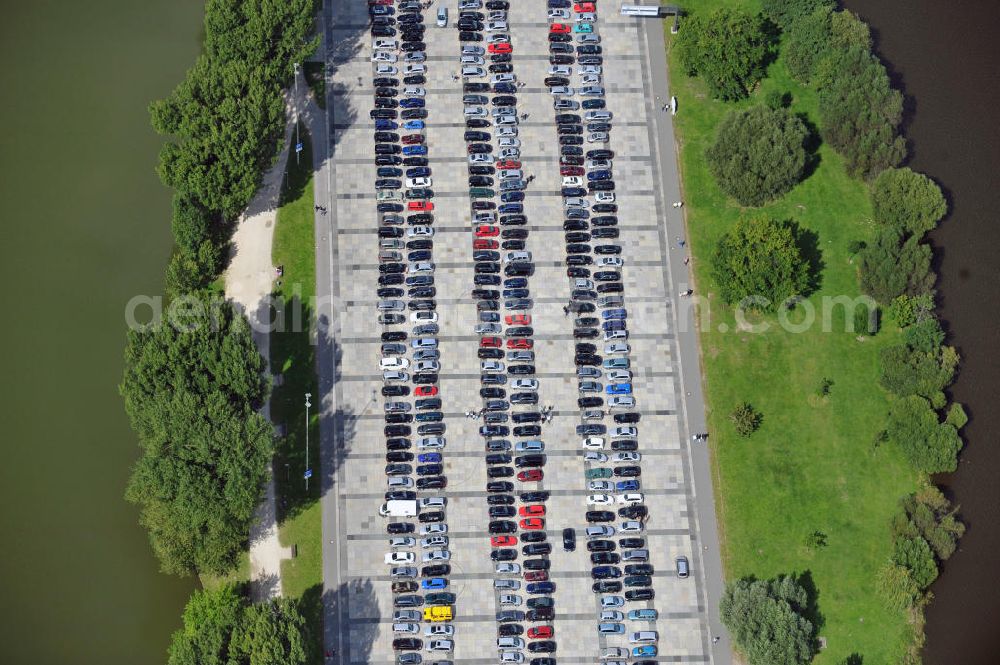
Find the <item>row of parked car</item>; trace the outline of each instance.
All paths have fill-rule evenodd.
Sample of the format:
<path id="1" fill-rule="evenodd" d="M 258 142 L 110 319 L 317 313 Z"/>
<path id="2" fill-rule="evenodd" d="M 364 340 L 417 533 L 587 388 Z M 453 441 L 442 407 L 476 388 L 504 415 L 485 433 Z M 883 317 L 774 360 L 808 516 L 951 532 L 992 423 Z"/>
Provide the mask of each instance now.
<path id="1" fill-rule="evenodd" d="M 483 425 L 479 433 L 485 439 L 488 527 L 495 578 L 498 659 L 502 663 L 530 663 L 534 665 L 555 665 L 555 651 L 553 583 L 549 579 L 551 545 L 544 530 L 548 494 L 540 484 L 544 477 L 545 445 L 541 437 L 544 414 L 540 411 L 533 349 L 532 300 L 528 281 L 534 271 L 523 201 L 527 180 L 521 166 L 521 143 L 518 137 L 517 83 L 507 19 L 507 0 L 460 0 L 456 25 L 460 32 L 464 119 L 473 232 L 472 251 L 477 318 L 475 333 L 480 336 L 479 350 Z"/>
<path id="2" fill-rule="evenodd" d="M 643 629 L 629 633 L 630 647 L 610 647 L 601 654 L 603 661 L 621 665 L 631 658 L 635 665 L 652 665 L 658 653 L 652 578 L 654 571 L 644 531 L 649 514 L 641 486 L 641 458 L 638 441 L 640 414 L 636 411 L 628 339 L 628 312 L 624 302 L 623 261 L 619 235 L 612 152 L 608 145 L 613 115 L 606 107 L 601 40 L 597 27 L 597 3 L 548 0 L 550 65 L 545 83 L 554 97 L 555 118 L 561 149 L 561 168 L 567 274 L 570 284 L 581 424 L 576 429 L 581 438 L 588 492 L 584 531 L 591 565 L 592 590 L 599 595 L 600 611 L 596 631 L 603 636 L 627 635 L 626 622 L 643 622 Z M 574 530 L 564 531 L 564 549 L 575 549 Z M 647 606 L 627 610 L 628 605 L 642 602 Z M 601 145 L 584 150 L 584 143 Z M 609 414 L 614 424 L 605 424 Z"/>
<path id="3" fill-rule="evenodd" d="M 424 132 L 427 113 L 424 102 L 426 78 L 423 5 L 416 0 L 369 0 L 369 13 L 372 18 L 374 106 L 370 114 L 374 124 L 379 255 L 378 315 L 382 330 L 379 367 L 383 377 L 387 486 L 385 506 L 402 506 L 404 510 L 386 510 L 388 545 L 385 562 L 390 568 L 394 608 L 392 645 L 399 665 L 418 665 L 424 661 L 421 650 L 446 656 L 454 649 L 454 594 L 448 590 L 451 567 L 445 498 L 417 495 L 446 487 L 443 460 L 445 426 L 438 386 L 439 358 L 433 255 L 433 179 Z M 438 660 L 432 665 L 450 665 L 451 661 Z"/>

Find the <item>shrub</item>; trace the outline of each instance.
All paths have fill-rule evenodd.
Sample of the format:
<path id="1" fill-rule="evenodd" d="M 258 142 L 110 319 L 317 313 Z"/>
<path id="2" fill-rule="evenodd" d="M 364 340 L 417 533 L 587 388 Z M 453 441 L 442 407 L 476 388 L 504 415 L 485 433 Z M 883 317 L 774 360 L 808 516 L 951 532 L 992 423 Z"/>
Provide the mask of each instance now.
<path id="1" fill-rule="evenodd" d="M 964 409 L 961 404 L 955 402 L 950 405 L 946 418 L 946 422 L 957 430 L 959 430 L 966 425 L 968 421 L 968 417 Z"/>
<path id="2" fill-rule="evenodd" d="M 953 347 L 937 347 L 930 351 L 921 351 L 907 345 L 894 345 L 882 349 L 880 353 L 880 369 L 879 384 L 887 390 L 900 397 L 919 395 L 932 399 L 953 381 L 959 358 Z"/>
<path id="3" fill-rule="evenodd" d="M 955 427 L 949 424 L 940 422 L 937 414 L 925 398 L 917 395 L 898 399 L 891 406 L 887 425 L 888 437 L 899 446 L 909 461 L 917 470 L 927 473 L 954 471 L 957 465 L 957 456 L 962 444 Z"/>
<path id="4" fill-rule="evenodd" d="M 861 252 L 859 269 L 861 290 L 880 303 L 889 303 L 901 295 L 915 296 L 928 293 L 937 278 L 931 270 L 931 248 L 914 236 L 908 236 L 892 226 L 877 229 L 872 242 Z"/>
<path id="5" fill-rule="evenodd" d="M 753 220 L 741 218 L 732 228 L 721 236 L 711 259 L 714 279 L 718 282 L 721 298 L 728 304 L 742 303 L 762 311 L 772 311 L 792 297 L 802 294 L 808 289 L 810 269 L 800 247 L 799 228 L 791 222 L 764 218 Z M 749 297 L 752 301 L 744 303 Z"/>
<path id="6" fill-rule="evenodd" d="M 758 206 L 784 195 L 801 180 L 807 165 L 807 152 L 805 147 L 809 132 L 802 120 L 785 109 L 759 105 L 749 109 L 730 112 L 719 125 L 715 140 L 706 153 L 709 168 L 721 189 L 743 206 Z"/>
<path id="7" fill-rule="evenodd" d="M 895 541 L 892 557 L 893 562 L 908 569 L 911 577 L 919 589 L 925 589 L 936 579 L 938 572 L 936 561 L 929 545 L 925 539 L 919 536 L 912 538 L 900 538 Z"/>
<path id="8" fill-rule="evenodd" d="M 908 168 L 890 168 L 881 172 L 871 184 L 870 193 L 874 219 L 878 223 L 900 229 L 915 235 L 920 235 L 934 228 L 947 212 L 947 204 L 939 187 L 929 178 Z"/>
<path id="9" fill-rule="evenodd" d="M 700 75 L 705 81 L 712 96 L 724 100 L 744 99 L 763 77 L 765 64 L 772 52 L 772 37 L 768 34 L 763 17 L 738 9 L 720 8 L 707 15 L 694 15 L 686 20 L 674 44 L 682 65 L 690 75 Z"/>
<path id="10" fill-rule="evenodd" d="M 736 643 L 745 654 L 750 665 L 806 665 L 815 653 L 814 625 L 806 618 L 808 599 L 807 591 L 792 577 L 783 576 L 770 580 L 741 579 L 727 587 L 720 602 L 720 618 L 731 632 Z"/>
<path id="11" fill-rule="evenodd" d="M 912 578 L 909 569 L 890 561 L 885 564 L 877 573 L 875 582 L 876 592 L 885 603 L 888 608 L 895 610 L 903 610 L 911 606 L 918 596 L 920 589 Z"/>
<path id="12" fill-rule="evenodd" d="M 796 20 L 785 29 L 785 39 L 782 50 L 782 54 L 791 76 L 801 83 L 809 83 L 812 77 L 817 64 L 830 47 L 831 31 L 831 7 L 821 6 L 811 13 Z"/>
<path id="13" fill-rule="evenodd" d="M 785 31 L 795 22 L 821 9 L 829 12 L 836 8 L 836 0 L 763 0 L 763 10 L 766 16 Z"/>
<path id="14" fill-rule="evenodd" d="M 940 348 L 945 338 L 945 335 L 937 319 L 928 318 L 915 323 L 904 330 L 904 340 L 915 351 L 926 353 L 934 353 Z"/>
<path id="15" fill-rule="evenodd" d="M 748 437 L 758 429 L 762 421 L 762 415 L 756 411 L 751 404 L 744 402 L 737 406 L 731 414 L 730 418 L 734 425 L 736 432 L 743 437 Z"/>

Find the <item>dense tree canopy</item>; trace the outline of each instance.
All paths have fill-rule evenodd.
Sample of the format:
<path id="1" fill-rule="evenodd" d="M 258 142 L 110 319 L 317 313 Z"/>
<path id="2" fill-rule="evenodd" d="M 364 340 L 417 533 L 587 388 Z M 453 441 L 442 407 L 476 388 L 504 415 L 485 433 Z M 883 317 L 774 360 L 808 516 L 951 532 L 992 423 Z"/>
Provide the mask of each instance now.
<path id="1" fill-rule="evenodd" d="M 700 75 L 705 81 L 713 97 L 725 100 L 734 100 L 746 97 L 763 76 L 765 65 L 772 51 L 772 38 L 767 31 L 763 17 L 738 9 L 720 8 L 707 15 L 697 14 L 685 21 L 675 43 L 682 64 L 691 75 Z"/>
<path id="2" fill-rule="evenodd" d="M 895 400 L 891 407 L 887 427 L 888 438 L 899 446 L 909 461 L 917 470 L 927 473 L 953 472 L 957 465 L 957 456 L 962 444 L 955 427 L 947 423 L 943 423 L 928 401 L 922 397 L 916 395 Z"/>
<path id="3" fill-rule="evenodd" d="M 902 501 L 901 510 L 894 520 L 893 531 L 896 537 L 914 538 L 921 537 L 926 540 L 938 559 L 946 560 L 955 552 L 958 539 L 965 533 L 965 526 L 956 517 L 957 508 L 952 506 L 940 490 L 931 485 L 914 494 L 908 496 Z"/>
<path id="4" fill-rule="evenodd" d="M 898 396 L 920 395 L 939 403 L 941 399 L 940 394 L 953 380 L 959 359 L 957 353 L 952 347 L 944 347 L 938 346 L 928 350 L 918 349 L 907 344 L 887 346 L 880 353 L 880 375 L 879 382 L 882 387 Z"/>
<path id="5" fill-rule="evenodd" d="M 836 6 L 836 0 L 763 0 L 763 10 L 769 19 L 786 31 L 796 21 L 813 13 L 818 9 L 833 10 Z"/>
<path id="6" fill-rule="evenodd" d="M 718 282 L 721 298 L 728 304 L 738 303 L 749 297 L 755 298 L 747 305 L 754 310 L 772 311 L 792 297 L 805 293 L 809 283 L 809 266 L 800 249 L 798 228 L 794 223 L 766 218 L 752 219 L 742 218 L 720 238 L 711 259 L 714 279 Z"/>
<path id="7" fill-rule="evenodd" d="M 722 190 L 745 206 L 759 206 L 783 195 L 801 180 L 807 164 L 806 142 L 809 132 L 802 120 L 785 109 L 758 105 L 745 110 L 732 111 L 723 120 L 718 129 L 715 141 L 706 153 L 709 168 Z"/>
<path id="8" fill-rule="evenodd" d="M 809 83 L 818 62 L 830 46 L 831 30 L 831 8 L 822 5 L 812 13 L 797 19 L 785 32 L 785 38 L 782 55 L 790 74 L 801 83 Z"/>
<path id="9" fill-rule="evenodd" d="M 720 603 L 720 618 L 731 632 L 736 643 L 745 654 L 750 665 L 803 665 L 809 662 L 815 652 L 814 627 L 805 615 L 809 599 L 804 588 L 792 577 L 781 577 L 771 580 L 756 580 L 744 578 L 728 586 Z"/>
<path id="10" fill-rule="evenodd" d="M 880 303 L 885 304 L 902 295 L 914 296 L 927 293 L 932 287 L 936 277 L 931 270 L 931 248 L 915 236 L 906 234 L 902 231 L 893 227 L 883 227 L 876 231 L 873 241 L 862 251 L 859 271 L 862 290 Z"/>
<path id="11" fill-rule="evenodd" d="M 899 126 L 902 119 L 902 96 L 899 91 L 892 88 L 884 66 L 867 49 L 855 47 L 846 50 L 832 49 L 829 56 L 823 59 L 814 78 L 819 91 L 819 118 L 823 138 L 843 156 L 849 173 L 856 176 L 871 178 L 886 168 L 895 166 L 901 162 L 906 152 L 905 140 L 899 133 Z"/>
<path id="12" fill-rule="evenodd" d="M 936 561 L 929 545 L 925 539 L 920 536 L 897 538 L 894 544 L 893 555 L 893 562 L 908 569 L 911 577 L 920 589 L 925 589 L 936 579 L 938 572 Z"/>
<path id="13" fill-rule="evenodd" d="M 896 228 L 915 235 L 921 235 L 934 228 L 947 212 L 947 203 L 938 185 L 925 175 L 915 172 L 908 168 L 890 168 L 881 172 L 871 184 L 870 193 L 874 219 L 878 223 Z"/>
<path id="14" fill-rule="evenodd" d="M 278 599 L 252 606 L 229 585 L 213 591 L 196 591 L 188 602 L 183 615 L 183 627 L 173 635 L 168 654 L 168 665 L 301 665 L 307 661 L 306 648 L 308 638 L 304 619 L 295 602 L 287 599 Z"/>
<path id="15" fill-rule="evenodd" d="M 214 305 L 208 295 L 191 296 L 192 308 L 183 328 L 170 322 L 144 331 L 129 331 L 121 389 L 133 429 L 137 432 L 143 453 L 134 468 L 125 496 L 140 506 L 142 522 L 165 571 L 182 574 L 195 571 L 221 573 L 230 569 L 247 537 L 253 513 L 258 502 L 272 450 L 272 427 L 257 411 L 269 392 L 264 361 L 253 344 L 248 323 L 229 303 Z"/>

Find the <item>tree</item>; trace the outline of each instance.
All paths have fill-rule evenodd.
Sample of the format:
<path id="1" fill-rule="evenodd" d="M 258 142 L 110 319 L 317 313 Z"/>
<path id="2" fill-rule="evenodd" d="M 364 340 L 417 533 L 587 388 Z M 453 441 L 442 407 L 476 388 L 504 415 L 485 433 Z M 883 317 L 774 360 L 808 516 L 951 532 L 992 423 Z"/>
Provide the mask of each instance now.
<path id="1" fill-rule="evenodd" d="M 721 189 L 745 206 L 758 206 L 784 195 L 802 179 L 807 163 L 806 141 L 809 137 L 809 132 L 802 120 L 785 109 L 758 105 L 749 109 L 730 112 L 719 125 L 714 143 L 705 151 L 709 168 Z"/>
<path id="2" fill-rule="evenodd" d="M 766 218 L 751 220 L 742 217 L 732 228 L 721 236 L 711 259 L 714 279 L 718 282 L 721 298 L 728 304 L 740 303 L 750 298 L 749 307 L 763 311 L 772 311 L 789 299 L 805 292 L 809 284 L 809 267 L 800 248 L 800 231 L 794 223 Z"/>
<path id="3" fill-rule="evenodd" d="M 175 242 L 180 249 L 189 254 L 196 254 L 204 241 L 211 240 L 213 233 L 218 231 L 213 228 L 215 222 L 210 211 L 196 201 L 180 195 L 175 195 L 173 199 L 172 230 Z"/>
<path id="4" fill-rule="evenodd" d="M 955 552 L 958 539 L 965 533 L 965 526 L 955 517 L 957 510 L 934 485 L 929 485 L 919 491 L 904 498 L 901 503 L 902 511 L 894 520 L 893 530 L 895 538 L 913 538 L 920 537 L 926 540 L 938 559 L 946 560 Z"/>
<path id="5" fill-rule="evenodd" d="M 133 470 L 126 493 L 127 499 L 140 506 L 140 521 L 149 531 L 152 546 L 166 572 L 185 574 L 196 571 L 222 574 L 234 567 L 260 497 L 273 447 L 273 427 L 257 412 L 269 393 L 264 361 L 254 345 L 247 321 L 228 303 L 215 303 L 208 294 L 200 293 L 177 303 L 188 307 L 188 313 L 160 326 L 128 331 L 124 377 L 120 389 L 133 428 L 138 435 L 142 453 Z"/>
<path id="6" fill-rule="evenodd" d="M 925 589 L 936 579 L 938 572 L 936 561 L 929 545 L 925 539 L 918 536 L 911 538 L 900 538 L 895 541 L 892 558 L 893 562 L 908 569 L 911 577 L 919 589 Z"/>
<path id="7" fill-rule="evenodd" d="M 744 438 L 748 437 L 758 429 L 762 421 L 762 415 L 754 409 L 752 405 L 745 401 L 737 406 L 731 414 L 730 418 L 733 423 L 737 433 Z"/>
<path id="8" fill-rule="evenodd" d="M 947 204 L 938 185 L 925 175 L 915 172 L 908 168 L 890 168 L 881 172 L 871 184 L 870 193 L 874 219 L 878 223 L 900 229 L 914 235 L 921 235 L 934 228 L 947 212 Z"/>
<path id="9" fill-rule="evenodd" d="M 886 168 L 897 166 L 906 155 L 905 139 L 898 133 L 902 117 L 902 94 L 892 88 L 884 66 L 866 49 L 855 47 L 846 50 L 832 49 L 819 65 L 814 80 L 819 92 L 819 118 L 823 138 L 845 158 L 847 169 L 851 175 L 871 178 Z"/>
<path id="10" fill-rule="evenodd" d="M 712 96 L 724 100 L 744 99 L 763 77 L 765 65 L 772 52 L 772 38 L 766 30 L 763 17 L 738 9 L 720 8 L 707 15 L 694 15 L 686 21 L 675 42 L 682 65 L 690 75 L 700 75 L 705 81 Z"/>
<path id="11" fill-rule="evenodd" d="M 809 83 L 817 64 L 830 46 L 831 32 L 831 8 L 824 5 L 805 16 L 798 18 L 785 29 L 785 40 L 781 52 L 790 73 L 800 83 Z"/>
<path id="12" fill-rule="evenodd" d="M 869 26 L 848 10 L 831 12 L 830 39 L 829 48 L 836 50 L 844 51 L 854 48 L 858 48 L 867 51 L 871 50 L 873 43 Z"/>
<path id="13" fill-rule="evenodd" d="M 905 344 L 886 347 L 880 351 L 880 369 L 879 384 L 885 389 L 900 397 L 919 395 L 937 401 L 934 397 L 946 388 L 953 380 L 959 359 L 956 351 L 951 347 L 938 347 L 929 351 L 919 350 Z"/>
<path id="14" fill-rule="evenodd" d="M 836 0 L 763 0 L 763 10 L 766 16 L 785 31 L 797 21 L 821 9 L 829 12 L 836 8 Z"/>
<path id="15" fill-rule="evenodd" d="M 193 252 L 181 247 L 175 252 L 167 266 L 165 281 L 165 287 L 168 297 L 172 299 L 207 287 L 214 279 L 218 272 L 220 261 L 220 249 L 212 240 L 206 239 L 201 242 Z"/>
<path id="16" fill-rule="evenodd" d="M 915 323 L 904 330 L 903 336 L 906 343 L 913 350 L 924 353 L 936 353 L 940 348 L 945 338 L 945 334 L 936 318 L 927 318 Z"/>
<path id="17" fill-rule="evenodd" d="M 887 426 L 888 437 L 899 446 L 909 461 L 917 470 L 927 473 L 937 473 L 956 470 L 957 456 L 961 446 L 961 440 L 953 426 L 946 423 L 941 423 L 937 414 L 925 398 L 916 395 L 895 400 L 891 406 Z"/>
<path id="18" fill-rule="evenodd" d="M 903 610 L 911 606 L 921 591 L 912 578 L 908 568 L 889 561 L 881 568 L 876 576 L 875 587 L 878 594 L 890 609 Z"/>
<path id="19" fill-rule="evenodd" d="M 306 646 L 309 637 L 304 618 L 294 600 L 276 599 L 253 606 L 230 585 L 211 591 L 196 591 L 188 602 L 183 615 L 183 628 L 174 634 L 168 652 L 168 665 L 302 665 L 307 661 Z"/>
<path id="20" fill-rule="evenodd" d="M 891 227 L 883 227 L 876 230 L 873 240 L 861 253 L 859 270 L 861 290 L 880 303 L 888 303 L 900 295 L 916 296 L 926 294 L 932 287 L 936 278 L 931 269 L 931 248 L 916 237 L 904 234 L 901 230 Z"/>
<path id="21" fill-rule="evenodd" d="M 743 578 L 728 586 L 720 602 L 720 618 L 731 632 L 736 644 L 745 652 L 749 665 L 804 665 L 810 661 L 815 652 L 814 626 L 805 616 L 808 605 L 808 593 L 793 577 L 782 576 L 771 580 L 758 580 Z"/>

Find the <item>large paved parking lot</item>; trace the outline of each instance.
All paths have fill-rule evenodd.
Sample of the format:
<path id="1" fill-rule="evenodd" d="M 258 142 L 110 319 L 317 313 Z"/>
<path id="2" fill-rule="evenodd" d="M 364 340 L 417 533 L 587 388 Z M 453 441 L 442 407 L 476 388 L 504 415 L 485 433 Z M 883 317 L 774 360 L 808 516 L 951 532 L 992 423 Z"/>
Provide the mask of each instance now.
<path id="1" fill-rule="evenodd" d="M 601 36 L 604 97 L 613 116 L 609 143 L 584 143 L 581 150 L 612 149 L 618 239 L 590 239 L 590 245 L 618 244 L 623 268 L 586 266 L 586 271 L 620 270 L 623 291 L 575 301 L 601 303 L 596 298 L 620 294 L 627 310 L 627 352 L 607 353 L 601 325 L 605 308 L 578 314 L 565 311 L 574 287 L 568 275 L 556 113 L 586 113 L 585 109 L 555 112 L 548 86 L 550 22 L 545 2 L 513 0 L 508 19 L 516 93 L 520 162 L 526 181 L 523 210 L 526 220 L 524 246 L 535 267 L 527 279 L 531 309 L 508 310 L 499 299 L 501 325 L 508 314 L 530 314 L 534 375 L 507 377 L 505 400 L 515 391 L 508 384 L 518 378 L 537 378 L 538 406 L 512 406 L 511 412 L 545 412 L 540 435 L 495 437 L 512 441 L 543 440 L 546 459 L 539 483 L 499 478 L 514 485 L 512 496 L 531 490 L 547 491 L 543 528 L 552 547 L 548 579 L 554 583 L 555 619 L 521 624 L 554 628 L 555 653 L 523 652 L 524 661 L 547 656 L 564 663 L 596 662 L 605 647 L 632 648 L 630 632 L 657 630 L 656 656 L 626 655 L 613 661 L 722 662 L 713 652 L 691 479 L 690 434 L 682 412 L 672 308 L 676 300 L 666 270 L 684 255 L 664 228 L 667 217 L 678 213 L 661 194 L 653 121 L 662 112 L 651 90 L 645 25 L 618 14 L 618 3 L 599 3 L 594 31 Z M 329 211 L 317 233 L 321 253 L 318 293 L 332 296 L 332 315 L 322 371 L 325 601 L 330 611 L 325 642 L 340 663 L 395 663 L 393 639 L 412 636 L 393 632 L 393 604 L 385 518 L 377 514 L 387 488 L 384 404 L 393 401 L 414 402 L 414 396 L 384 397 L 380 362 L 383 331 L 406 331 L 406 373 L 414 375 L 410 309 L 404 310 L 405 325 L 378 324 L 379 244 L 373 141 L 373 50 L 365 2 L 334 2 L 326 37 L 333 80 L 328 99 L 330 124 Z M 445 496 L 450 558 L 447 591 L 456 594 L 453 637 L 425 637 L 429 622 L 419 621 L 419 640 L 452 639 L 453 652 L 420 652 L 425 663 L 447 659 L 457 664 L 498 662 L 496 613 L 502 609 L 527 610 L 527 582 L 519 575 L 496 575 L 490 543 L 484 418 L 469 419 L 465 412 L 482 410 L 480 339 L 475 289 L 503 289 L 474 283 L 472 212 L 459 59 L 458 0 L 448 0 L 448 27 L 434 25 L 439 3 L 423 11 L 426 48 L 424 143 L 433 184 L 433 271 L 440 357 L 436 379 L 447 443 L 441 453 L 446 489 L 418 490 L 418 497 Z M 656 620 L 605 619 L 625 626 L 625 635 L 598 635 L 602 596 L 594 593 L 585 517 L 589 495 L 605 493 L 588 487 L 588 469 L 640 466 L 640 491 L 649 515 L 636 534 L 616 533 L 612 539 L 639 536 L 650 553 L 652 600 L 628 601 L 617 610 L 656 609 Z M 635 407 L 584 420 L 578 404 L 580 381 L 574 361 L 575 341 L 594 344 L 599 361 L 628 358 Z M 577 428 L 588 422 L 608 429 L 603 455 L 611 456 L 612 413 L 637 413 L 639 462 L 587 461 Z M 501 606 L 494 579 L 518 580 L 520 606 Z M 597 339 L 573 340 L 575 317 L 596 316 Z M 679 580 L 674 561 L 683 555 L 690 562 L 691 577 Z M 563 528 L 576 530 L 576 550 L 564 551 Z M 518 529 L 516 551 L 525 544 L 521 514 L 508 518 Z M 415 568 L 421 568 L 420 522 L 409 520 L 416 527 Z M 603 367 L 599 397 L 612 383 Z M 605 492 L 619 501 L 605 510 L 622 509 L 621 493 Z M 576 63 L 570 86 L 583 87 Z M 412 443 L 418 442 L 417 422 L 410 422 Z M 626 518 L 616 516 L 611 525 L 618 530 Z M 489 82 L 489 74 L 463 82 Z"/>

